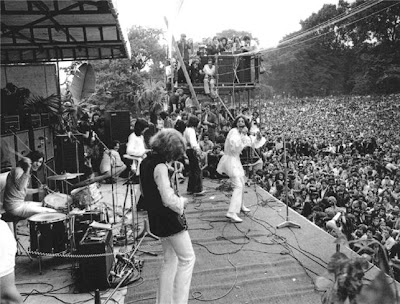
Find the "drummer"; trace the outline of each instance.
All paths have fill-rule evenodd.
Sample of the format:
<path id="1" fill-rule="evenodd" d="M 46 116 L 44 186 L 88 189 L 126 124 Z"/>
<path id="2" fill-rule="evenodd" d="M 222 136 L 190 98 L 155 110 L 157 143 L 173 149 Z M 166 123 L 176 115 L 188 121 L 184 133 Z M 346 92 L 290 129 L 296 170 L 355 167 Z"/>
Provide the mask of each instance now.
<path id="1" fill-rule="evenodd" d="M 121 173 L 124 172 L 127 167 L 121 159 L 120 155 L 118 151 L 120 147 L 120 143 L 118 140 L 114 140 L 109 148 L 111 149 L 105 151 L 100 165 L 100 172 L 102 176 L 106 178 L 106 182 L 110 182 L 111 183 L 115 182 L 115 179 L 118 178 Z"/>
<path id="2" fill-rule="evenodd" d="M 4 193 L 4 201 L 3 205 L 6 212 L 18 217 L 27 218 L 35 214 L 39 213 L 56 212 L 56 210 L 42 206 L 42 202 L 26 201 L 25 200 L 26 195 L 38 193 L 45 191 L 43 187 L 35 189 L 27 188 L 31 177 L 31 171 L 37 171 L 42 166 L 44 159 L 44 155 L 38 151 L 32 151 L 27 156 L 22 158 L 17 164 L 17 166 L 10 171 L 7 177 Z"/>

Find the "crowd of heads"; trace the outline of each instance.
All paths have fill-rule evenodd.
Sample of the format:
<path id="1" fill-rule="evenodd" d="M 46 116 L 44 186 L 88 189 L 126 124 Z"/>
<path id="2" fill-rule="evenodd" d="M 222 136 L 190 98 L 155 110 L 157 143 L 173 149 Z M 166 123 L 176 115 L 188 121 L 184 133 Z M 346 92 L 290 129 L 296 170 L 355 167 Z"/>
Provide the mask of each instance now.
<path id="1" fill-rule="evenodd" d="M 400 253 L 397 244 L 400 239 L 400 115 L 399 94 L 389 96 L 376 96 L 319 98 L 299 100 L 284 99 L 265 102 L 261 116 L 268 141 L 260 152 L 264 160 L 264 168 L 258 172 L 258 177 L 267 190 L 319 226 L 326 228 L 326 223 L 334 217 L 339 211 L 342 215 L 338 224 L 349 240 L 365 239 L 376 240 L 385 246 L 390 256 L 394 256 Z M 289 191 L 285 191 L 285 167 Z M 374 255 L 373 249 L 369 252 L 364 249 L 362 253 Z M 283 150 L 287 151 L 286 158 Z"/>
<path id="2" fill-rule="evenodd" d="M 390 256 L 400 254 L 397 244 L 400 240 L 400 116 L 399 94 L 390 96 L 336 97 L 297 99 L 274 99 L 260 102 L 261 113 L 245 108 L 231 112 L 235 118 L 239 113 L 248 119 L 250 132 L 261 132 L 267 139 L 266 145 L 254 152 L 262 159 L 262 167 L 252 174 L 253 179 L 272 194 L 321 227 L 326 229 L 326 223 L 339 213 L 341 214 L 337 224 L 349 240 L 376 240 L 386 247 Z M 199 122 L 198 135 L 206 157 L 203 166 L 205 176 L 220 178 L 215 169 L 223 150 L 226 135 L 235 124 L 226 110 L 214 104 L 209 104 L 200 111 L 183 115 L 183 111 L 173 114 L 175 128 L 179 125 L 181 133 L 187 125 Z M 211 129 L 204 123 L 205 113 L 210 113 L 217 118 L 217 127 Z M 285 192 L 285 175 L 289 189 Z M 371 254 L 364 249 L 362 253 Z"/>

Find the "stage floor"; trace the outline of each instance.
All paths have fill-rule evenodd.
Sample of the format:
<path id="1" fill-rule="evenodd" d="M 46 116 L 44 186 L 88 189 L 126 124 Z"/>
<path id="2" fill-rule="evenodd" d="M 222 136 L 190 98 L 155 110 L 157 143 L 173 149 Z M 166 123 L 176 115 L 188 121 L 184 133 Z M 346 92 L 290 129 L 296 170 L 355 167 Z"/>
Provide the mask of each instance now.
<path id="1" fill-rule="evenodd" d="M 190 202 L 186 211 L 190 234 L 196 255 L 196 260 L 191 287 L 190 303 L 202 302 L 217 303 L 308 303 L 321 303 L 322 292 L 316 291 L 315 281 L 318 276 L 332 277 L 327 274 L 326 266 L 336 249 L 333 237 L 289 208 L 288 220 L 298 224 L 300 228 L 276 228 L 287 220 L 286 206 L 258 186 L 245 187 L 244 204 L 252 210 L 247 215 L 241 214 L 244 223 L 236 224 L 229 222 L 225 215 L 227 211 L 231 193 L 227 188 L 227 180 L 214 180 L 204 179 L 205 196 L 199 197 L 190 196 Z M 31 262 L 25 256 L 17 256 L 16 261 L 16 276 L 17 286 L 27 303 L 57 303 L 63 301 L 67 303 L 93 303 L 93 293 L 80 293 L 73 274 L 74 262 L 66 258 L 43 258 L 41 276 L 36 258 Z M 161 243 L 147 236 L 139 248 L 157 255 L 150 255 L 138 251 L 136 257 L 143 262 L 143 266 L 140 279 L 115 293 L 110 303 L 154 303 L 162 257 Z M 120 178 L 117 185 L 101 184 L 102 201 L 107 204 L 111 221 L 113 217 L 113 202 L 116 207 L 116 223 L 112 230 L 117 233 L 121 223 L 122 208 L 127 190 Z M 18 232 L 25 247 L 29 247 L 29 232 L 27 221 L 19 222 Z M 376 267 L 370 267 L 366 274 L 366 278 L 371 279 L 378 273 Z M 100 292 L 102 301 L 106 300 L 112 289 Z M 186 182 L 179 186 L 180 193 L 186 197 Z M 348 256 L 356 256 L 354 252 L 342 247 L 341 250 Z M 139 212 L 139 224 L 147 217 L 145 212 Z M 127 248 L 115 246 L 114 252 L 118 252 Z M 130 196 L 128 192 L 127 205 L 130 208 Z M 130 213 L 126 221 L 131 221 Z"/>

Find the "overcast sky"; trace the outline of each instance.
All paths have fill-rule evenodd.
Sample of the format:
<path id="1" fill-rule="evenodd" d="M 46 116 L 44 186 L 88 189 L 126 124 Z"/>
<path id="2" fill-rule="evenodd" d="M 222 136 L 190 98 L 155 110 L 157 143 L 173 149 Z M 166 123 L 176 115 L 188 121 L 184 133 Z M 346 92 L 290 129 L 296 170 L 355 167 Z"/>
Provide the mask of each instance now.
<path id="1" fill-rule="evenodd" d="M 214 36 L 218 32 L 228 29 L 251 32 L 253 36 L 259 39 L 261 47 L 266 48 L 276 46 L 285 35 L 300 29 L 299 21 L 307 19 L 313 12 L 318 12 L 325 3 L 337 4 L 339 0 L 240 0 L 184 0 L 179 13 L 177 7 L 182 0 L 116 0 L 116 3 L 120 21 L 124 28 L 128 28 L 133 25 L 139 25 L 145 27 L 159 28 L 165 30 L 164 15 L 168 18 L 175 37 L 179 38 L 180 34 L 184 33 L 195 41 L 199 41 L 203 38 Z"/>

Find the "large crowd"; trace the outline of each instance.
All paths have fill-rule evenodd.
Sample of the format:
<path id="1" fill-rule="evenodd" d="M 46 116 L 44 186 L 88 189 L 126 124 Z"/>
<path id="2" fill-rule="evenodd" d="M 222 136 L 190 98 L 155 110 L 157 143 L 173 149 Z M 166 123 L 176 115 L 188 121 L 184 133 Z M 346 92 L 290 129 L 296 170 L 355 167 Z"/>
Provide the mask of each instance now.
<path id="1" fill-rule="evenodd" d="M 153 133 L 164 128 L 174 128 L 183 133 L 191 116 L 197 116 L 200 123 L 197 129 L 197 137 L 202 152 L 199 156 L 203 177 L 219 179 L 224 177 L 219 174 L 216 169 L 223 152 L 225 139 L 231 127 L 232 118 L 241 113 L 251 121 L 250 134 L 260 132 L 266 139 L 266 144 L 262 148 L 244 150 L 242 154 L 242 163 L 248 162 L 248 182 L 256 182 L 277 198 L 284 202 L 320 227 L 326 229 L 326 223 L 340 213 L 341 215 L 336 222 L 348 240 L 375 240 L 381 244 L 390 258 L 395 260 L 400 257 L 400 95 L 380 96 L 356 96 L 296 99 L 284 98 L 276 98 L 265 101 L 257 101 L 255 108 L 227 109 L 216 103 L 192 106 L 189 95 L 178 89 L 175 96 L 171 96 L 169 105 L 154 119 L 147 110 L 141 114 L 149 123 Z M 377 263 L 377 249 L 373 246 L 363 246 L 355 244 L 353 248 Z M 288 189 L 284 188 L 286 174 Z"/>

